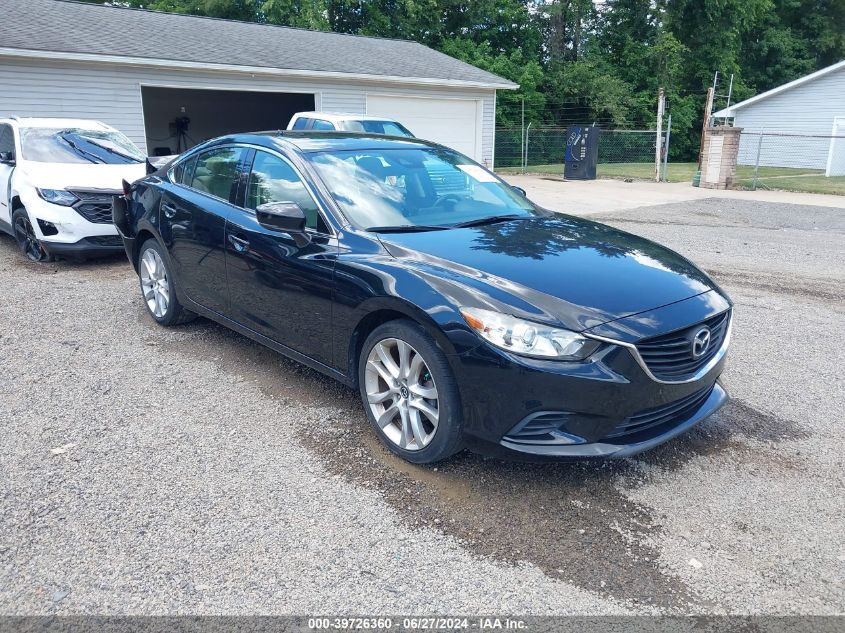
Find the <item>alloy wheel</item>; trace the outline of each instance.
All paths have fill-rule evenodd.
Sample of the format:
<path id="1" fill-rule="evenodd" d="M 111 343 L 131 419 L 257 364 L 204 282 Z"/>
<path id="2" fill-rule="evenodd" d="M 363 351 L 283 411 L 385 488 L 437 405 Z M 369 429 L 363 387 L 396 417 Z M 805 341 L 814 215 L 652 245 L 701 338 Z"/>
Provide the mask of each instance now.
<path id="1" fill-rule="evenodd" d="M 144 298 L 151 313 L 158 319 L 164 318 L 170 302 L 170 287 L 164 262 L 158 252 L 152 248 L 148 248 L 141 257 L 140 274 L 141 285 Z"/>
<path id="2" fill-rule="evenodd" d="M 24 215 L 20 215 L 15 219 L 14 228 L 15 237 L 23 253 L 31 260 L 37 262 L 45 261 L 48 257 L 48 255 L 35 235 L 33 228 L 28 218 Z"/>
<path id="3" fill-rule="evenodd" d="M 408 451 L 416 451 L 425 448 L 433 439 L 438 427 L 440 410 L 437 388 L 427 365 L 421 354 L 406 342 L 395 338 L 386 338 L 376 343 L 369 354 L 365 371 L 365 386 L 368 403 L 380 429 L 391 442 Z"/>

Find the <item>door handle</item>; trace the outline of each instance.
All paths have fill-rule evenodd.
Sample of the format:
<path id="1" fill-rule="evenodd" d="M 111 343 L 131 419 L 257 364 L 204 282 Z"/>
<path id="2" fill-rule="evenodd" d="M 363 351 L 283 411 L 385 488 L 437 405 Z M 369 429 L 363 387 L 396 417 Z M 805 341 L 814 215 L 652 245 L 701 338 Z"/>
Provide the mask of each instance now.
<path id="1" fill-rule="evenodd" d="M 236 251 L 241 253 L 246 252 L 249 248 L 249 241 L 231 234 L 228 235 L 228 239 L 231 244 Z"/>
<path id="2" fill-rule="evenodd" d="M 164 214 L 168 219 L 172 219 L 176 215 L 177 211 L 176 207 L 168 203 L 161 203 L 161 209 Z"/>

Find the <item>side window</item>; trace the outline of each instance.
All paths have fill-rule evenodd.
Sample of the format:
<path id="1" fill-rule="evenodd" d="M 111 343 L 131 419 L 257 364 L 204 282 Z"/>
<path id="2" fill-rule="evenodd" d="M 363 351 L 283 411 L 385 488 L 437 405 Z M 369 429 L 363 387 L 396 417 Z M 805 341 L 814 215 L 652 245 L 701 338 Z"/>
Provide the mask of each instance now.
<path id="1" fill-rule="evenodd" d="M 0 152 L 15 154 L 15 147 L 13 130 L 10 125 L 6 124 L 0 126 Z"/>
<path id="2" fill-rule="evenodd" d="M 228 147 L 208 151 L 200 155 L 196 160 L 196 165 L 191 176 L 190 185 L 195 190 L 204 192 L 227 201 L 232 199 L 233 188 L 237 181 L 237 173 L 238 165 L 243 155 L 244 149 L 237 147 Z"/>
<path id="3" fill-rule="evenodd" d="M 331 122 L 323 120 L 315 119 L 313 123 L 312 130 L 323 131 L 331 131 L 336 130 L 334 126 Z"/>
<path id="4" fill-rule="evenodd" d="M 325 233 L 329 232 L 324 221 L 319 214 L 317 205 L 298 175 L 289 163 L 275 155 L 261 151 L 257 151 L 254 160 L 246 200 L 246 206 L 250 209 L 255 209 L 260 205 L 272 202 L 295 202 L 301 207 L 306 217 L 306 227 Z"/>
<path id="5" fill-rule="evenodd" d="M 306 117 L 300 117 L 295 121 L 292 129 L 297 130 L 301 130 L 306 129 L 310 120 Z"/>

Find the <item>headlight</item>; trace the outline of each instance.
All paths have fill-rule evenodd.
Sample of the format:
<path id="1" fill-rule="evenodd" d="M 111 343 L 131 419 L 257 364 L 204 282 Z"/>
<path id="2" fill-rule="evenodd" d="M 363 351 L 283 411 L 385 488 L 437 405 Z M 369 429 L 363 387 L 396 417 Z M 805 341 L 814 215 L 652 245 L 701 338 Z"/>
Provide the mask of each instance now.
<path id="1" fill-rule="evenodd" d="M 534 357 L 573 361 L 584 360 L 597 350 L 601 343 L 567 330 L 554 328 L 493 311 L 475 308 L 461 308 L 460 312 L 468 324 L 481 336 L 496 347 L 518 354 Z"/>
<path id="2" fill-rule="evenodd" d="M 40 197 L 50 203 L 63 206 L 71 206 L 79 199 L 73 194 L 65 190 L 43 189 L 39 188 L 37 190 Z"/>

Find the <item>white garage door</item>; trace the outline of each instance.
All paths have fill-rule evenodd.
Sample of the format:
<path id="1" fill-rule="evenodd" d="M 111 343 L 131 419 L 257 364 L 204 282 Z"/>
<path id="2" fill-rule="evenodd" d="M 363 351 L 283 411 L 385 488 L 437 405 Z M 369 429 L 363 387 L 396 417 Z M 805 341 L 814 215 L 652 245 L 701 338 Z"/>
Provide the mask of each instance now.
<path id="1" fill-rule="evenodd" d="M 367 115 L 388 117 L 397 120 L 411 131 L 417 137 L 445 145 L 481 162 L 480 124 L 480 109 L 478 100 L 464 99 L 443 99 L 374 95 L 367 95 Z"/>

